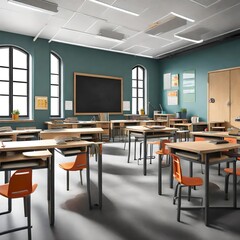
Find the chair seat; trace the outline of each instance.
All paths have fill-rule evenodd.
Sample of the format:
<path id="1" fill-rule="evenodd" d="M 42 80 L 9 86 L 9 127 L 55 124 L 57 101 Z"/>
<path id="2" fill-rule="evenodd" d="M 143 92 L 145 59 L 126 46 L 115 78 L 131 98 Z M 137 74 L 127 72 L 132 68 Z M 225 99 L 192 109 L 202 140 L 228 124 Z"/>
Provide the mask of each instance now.
<path id="1" fill-rule="evenodd" d="M 147 142 L 147 144 L 158 145 L 160 145 L 160 141 L 151 141 Z"/>
<path id="2" fill-rule="evenodd" d="M 166 148 L 164 153 L 162 150 L 160 150 L 156 151 L 156 154 L 162 155 L 166 155 L 170 154 L 170 151 L 167 149 Z"/>
<path id="3" fill-rule="evenodd" d="M 86 168 L 86 165 L 84 164 L 78 166 L 74 168 L 73 167 L 75 163 L 76 162 L 67 162 L 59 164 L 60 167 L 65 170 L 77 171 L 82 169 Z"/>
<path id="4" fill-rule="evenodd" d="M 224 171 L 229 174 L 233 174 L 233 168 L 225 168 Z M 240 176 L 240 168 L 236 168 L 236 175 L 239 176 Z"/>
<path id="5" fill-rule="evenodd" d="M 181 184 L 184 184 L 186 186 L 199 186 L 203 185 L 203 181 L 202 178 L 198 177 L 192 177 L 182 176 L 182 180 Z"/>
<path id="6" fill-rule="evenodd" d="M 8 193 L 9 191 L 8 192 L 9 188 L 9 184 L 3 184 L 5 185 L 1 185 L 0 188 L 0 195 L 1 195 L 7 198 L 10 198 Z M 39 184 L 33 184 L 32 187 L 31 192 L 27 191 L 28 190 L 22 191 L 21 190 L 21 195 L 22 195 L 21 197 L 25 196 L 29 195 L 35 191 L 38 185 Z M 12 198 L 19 198 L 19 196 L 17 193 L 15 197 L 13 196 L 10 197 Z"/>

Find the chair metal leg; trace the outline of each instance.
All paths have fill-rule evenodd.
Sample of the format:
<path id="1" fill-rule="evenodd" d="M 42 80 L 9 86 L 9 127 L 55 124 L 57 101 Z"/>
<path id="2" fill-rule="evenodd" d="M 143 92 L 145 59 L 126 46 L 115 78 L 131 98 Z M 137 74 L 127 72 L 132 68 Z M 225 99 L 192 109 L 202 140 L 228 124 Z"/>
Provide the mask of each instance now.
<path id="1" fill-rule="evenodd" d="M 81 185 L 83 185 L 82 176 L 82 170 L 80 170 L 80 177 Z"/>
<path id="2" fill-rule="evenodd" d="M 229 180 L 230 174 L 227 174 L 225 177 L 225 200 L 228 200 L 228 190 Z"/>
<path id="3" fill-rule="evenodd" d="M 173 201 L 174 206 L 178 197 L 178 191 L 180 183 L 178 182 L 175 188 L 175 190 L 173 200 Z"/>
<path id="4" fill-rule="evenodd" d="M 177 221 L 180 222 L 180 218 L 181 204 L 181 196 L 182 186 L 180 185 L 178 193 L 178 201 L 177 216 Z"/>
<path id="5" fill-rule="evenodd" d="M 66 173 L 66 177 L 67 187 L 67 191 L 69 191 L 69 171 L 67 169 Z"/>

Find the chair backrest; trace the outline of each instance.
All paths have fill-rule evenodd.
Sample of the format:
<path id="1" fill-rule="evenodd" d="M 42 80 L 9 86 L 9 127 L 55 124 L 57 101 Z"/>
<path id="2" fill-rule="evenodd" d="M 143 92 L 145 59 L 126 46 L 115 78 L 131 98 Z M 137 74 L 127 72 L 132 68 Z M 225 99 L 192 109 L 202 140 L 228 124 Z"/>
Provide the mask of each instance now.
<path id="1" fill-rule="evenodd" d="M 195 137 L 195 141 L 206 141 L 207 139 L 203 137 Z"/>
<path id="2" fill-rule="evenodd" d="M 165 139 L 161 141 L 161 149 L 163 154 L 168 154 L 169 152 L 169 150 L 167 148 L 166 143 L 170 143 L 172 141 Z"/>
<path id="3" fill-rule="evenodd" d="M 177 155 L 173 154 L 171 154 L 173 163 L 173 176 L 177 181 L 181 183 L 182 181 L 182 172 L 181 168 L 180 159 Z"/>
<path id="4" fill-rule="evenodd" d="M 88 153 L 84 152 L 79 154 L 76 156 L 75 162 L 72 168 L 74 171 L 74 169 L 76 170 L 80 169 L 84 167 L 87 167 L 87 154 Z"/>
<path id="5" fill-rule="evenodd" d="M 237 139 L 236 138 L 226 137 L 223 139 L 227 141 L 230 143 L 236 144 L 237 143 Z"/>
<path id="6" fill-rule="evenodd" d="M 32 193 L 33 192 L 32 181 L 32 169 L 19 169 L 21 170 L 17 170 L 11 177 L 9 183 L 8 193 L 8 197 L 13 198 L 17 198 L 24 197 Z"/>

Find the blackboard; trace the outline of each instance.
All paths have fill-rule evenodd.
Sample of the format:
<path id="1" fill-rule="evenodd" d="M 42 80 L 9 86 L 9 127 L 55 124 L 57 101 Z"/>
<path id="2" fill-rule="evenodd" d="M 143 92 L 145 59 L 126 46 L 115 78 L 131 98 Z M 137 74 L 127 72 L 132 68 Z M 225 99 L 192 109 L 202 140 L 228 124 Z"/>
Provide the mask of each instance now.
<path id="1" fill-rule="evenodd" d="M 118 77 L 88 74 L 74 72 L 74 115 L 88 115 L 100 113 L 122 114 L 122 104 L 123 100 L 122 99 L 123 79 Z"/>

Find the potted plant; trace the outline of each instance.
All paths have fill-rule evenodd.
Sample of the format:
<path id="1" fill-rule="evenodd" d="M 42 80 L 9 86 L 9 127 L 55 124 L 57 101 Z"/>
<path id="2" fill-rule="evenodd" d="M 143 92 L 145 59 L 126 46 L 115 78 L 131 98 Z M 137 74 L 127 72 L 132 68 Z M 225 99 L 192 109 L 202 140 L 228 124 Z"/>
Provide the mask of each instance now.
<path id="1" fill-rule="evenodd" d="M 139 114 L 142 115 L 144 115 L 144 109 L 143 108 L 139 110 Z"/>
<path id="2" fill-rule="evenodd" d="M 187 117 L 187 109 L 186 108 L 182 108 L 180 109 L 181 115 L 181 119 L 186 119 Z"/>
<path id="3" fill-rule="evenodd" d="M 14 120 L 18 120 L 20 112 L 18 109 L 14 109 L 16 110 L 13 110 L 11 114 L 12 114 L 12 119 Z"/>

